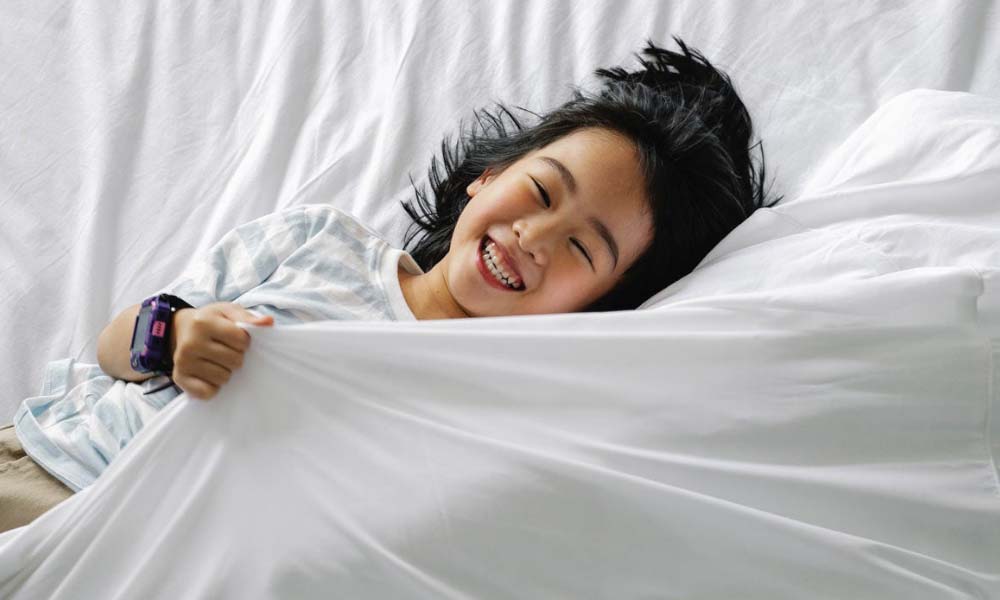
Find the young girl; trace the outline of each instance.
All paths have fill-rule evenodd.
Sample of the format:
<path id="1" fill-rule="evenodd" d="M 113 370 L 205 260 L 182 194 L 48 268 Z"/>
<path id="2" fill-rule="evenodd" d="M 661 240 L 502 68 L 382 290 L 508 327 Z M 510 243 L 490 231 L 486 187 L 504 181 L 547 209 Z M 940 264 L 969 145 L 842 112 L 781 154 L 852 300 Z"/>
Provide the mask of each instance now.
<path id="1" fill-rule="evenodd" d="M 0 431 L 0 508 L 0 531 L 23 525 L 66 497 L 91 484 L 143 425 L 182 390 L 197 399 L 211 399 L 241 365 L 251 337 L 236 322 L 266 325 L 328 319 L 431 319 L 633 309 L 664 287 L 689 273 L 711 248 L 764 203 L 764 166 L 751 161 L 751 119 L 727 77 L 677 38 L 681 52 L 666 51 L 649 42 L 639 71 L 597 70 L 603 84 L 595 96 L 576 90 L 572 99 L 527 128 L 503 105 L 493 114 L 483 111 L 453 149 L 442 143 L 443 177 L 434 158 L 429 171 L 434 203 L 421 191 L 404 208 L 415 222 L 404 244 L 410 252 L 394 248 L 348 215 L 325 205 L 304 205 L 262 217 L 230 231 L 201 261 L 158 294 L 170 294 L 191 305 L 174 313 L 169 334 L 171 364 L 160 372 L 137 373 L 130 365 L 130 344 L 140 303 L 123 310 L 104 330 L 98 339 L 98 367 L 67 359 L 49 364 L 42 396 L 24 400 L 12 425 Z"/>

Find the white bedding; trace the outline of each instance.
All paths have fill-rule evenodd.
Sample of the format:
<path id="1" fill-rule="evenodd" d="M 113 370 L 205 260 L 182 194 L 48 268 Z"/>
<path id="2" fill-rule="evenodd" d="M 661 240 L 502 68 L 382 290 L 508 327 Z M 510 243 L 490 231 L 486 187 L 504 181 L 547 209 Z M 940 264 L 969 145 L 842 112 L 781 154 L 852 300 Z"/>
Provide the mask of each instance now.
<path id="1" fill-rule="evenodd" d="M 327 202 L 356 214 L 398 244 L 407 223 L 397 201 L 410 196 L 408 172 L 419 182 L 442 134 L 494 98 L 540 110 L 565 98 L 566 86 L 603 65 L 625 63 L 647 36 L 663 43 L 675 32 L 731 72 L 758 124 L 783 204 L 755 215 L 717 247 L 698 269 L 635 312 L 400 324 L 330 323 L 256 331 L 245 366 L 210 404 L 178 399 L 93 486 L 22 529 L 0 535 L 0 597 L 15 597 L 351 597 L 975 598 L 1000 596 L 1000 365 L 1000 31 L 995 3 L 506 3 L 341 3 L 297 2 L 235 12 L 199 0 L 185 4 L 26 2 L 0 5 L 0 390 L 8 419 L 20 399 L 37 391 L 45 362 L 69 355 L 94 363 L 97 334 L 118 311 L 172 280 L 190 259 L 238 224 L 293 203 Z M 274 402 L 293 403 L 299 411 L 273 411 Z"/>
<path id="2" fill-rule="evenodd" d="M 0 595 L 12 598 L 326 598 L 592 598 L 899 599 L 990 598 L 1000 596 L 1000 424 L 1000 201 L 1000 102 L 970 95 L 920 91 L 900 96 L 875 115 L 835 155 L 843 169 L 825 164 L 814 196 L 754 215 L 693 273 L 639 311 L 614 314 L 393 323 L 331 322 L 250 330 L 255 341 L 242 368 L 210 403 L 180 397 L 132 442 L 96 483 L 23 528 L 0 535 Z M 939 153 L 932 182 L 897 160 L 913 148 Z M 935 126 L 878 135 L 906 115 L 918 115 Z"/>
<path id="3" fill-rule="evenodd" d="M 558 0 L 536 3 L 483 0 L 456 4 L 447 0 L 337 2 L 314 0 L 269 3 L 189 1 L 76 3 L 68 0 L 13 0 L 0 3 L 0 368 L 0 416 L 11 419 L 21 399 L 38 393 L 45 363 L 65 356 L 95 363 L 97 336 L 114 315 L 170 282 L 197 255 L 238 224 L 289 205 L 324 201 L 351 213 L 399 244 L 407 221 L 398 201 L 410 196 L 409 175 L 420 183 L 443 135 L 495 99 L 541 111 L 568 98 L 569 84 L 585 81 L 597 66 L 631 64 L 647 36 L 665 46 L 676 33 L 732 74 L 763 137 L 777 192 L 796 199 L 815 168 L 885 101 L 914 87 L 963 91 L 1000 98 L 1000 7 L 990 0 L 885 2 L 595 1 Z"/>

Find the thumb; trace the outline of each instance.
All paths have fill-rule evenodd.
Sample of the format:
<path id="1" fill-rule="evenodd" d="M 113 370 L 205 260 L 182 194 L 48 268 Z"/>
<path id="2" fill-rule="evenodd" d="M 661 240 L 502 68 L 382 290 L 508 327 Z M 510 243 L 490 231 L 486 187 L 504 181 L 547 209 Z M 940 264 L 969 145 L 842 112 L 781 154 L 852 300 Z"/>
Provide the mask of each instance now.
<path id="1" fill-rule="evenodd" d="M 243 322 L 255 325 L 273 325 L 273 316 L 265 315 L 259 313 L 242 307 L 236 304 L 232 304 L 223 308 L 224 314 L 234 322 Z"/>
<path id="2" fill-rule="evenodd" d="M 269 315 L 264 315 L 259 313 L 255 311 L 247 310 L 248 318 L 247 322 L 257 325 L 262 325 L 266 326 L 273 325 L 273 317 Z"/>

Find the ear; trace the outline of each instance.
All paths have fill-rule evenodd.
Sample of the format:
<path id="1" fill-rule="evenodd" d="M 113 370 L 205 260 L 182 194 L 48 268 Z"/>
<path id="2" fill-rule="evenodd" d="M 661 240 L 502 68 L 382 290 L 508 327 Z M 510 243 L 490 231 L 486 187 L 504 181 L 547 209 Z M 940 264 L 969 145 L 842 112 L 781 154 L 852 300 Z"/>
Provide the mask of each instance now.
<path id="1" fill-rule="evenodd" d="M 470 198 L 475 196 L 481 188 L 485 186 L 496 177 L 493 173 L 491 169 L 487 168 L 479 177 L 467 186 L 467 194 Z"/>

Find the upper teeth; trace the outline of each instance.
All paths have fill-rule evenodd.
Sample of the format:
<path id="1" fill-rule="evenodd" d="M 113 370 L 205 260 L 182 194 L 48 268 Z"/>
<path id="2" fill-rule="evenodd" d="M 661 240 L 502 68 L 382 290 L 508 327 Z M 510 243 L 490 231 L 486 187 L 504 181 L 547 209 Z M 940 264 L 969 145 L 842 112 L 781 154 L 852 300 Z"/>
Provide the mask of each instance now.
<path id="1" fill-rule="evenodd" d="M 502 265 L 495 253 L 495 245 L 492 241 L 488 243 L 483 252 L 484 262 L 493 275 L 500 281 L 509 287 L 516 287 L 520 283 L 517 278 L 508 274 Z"/>

